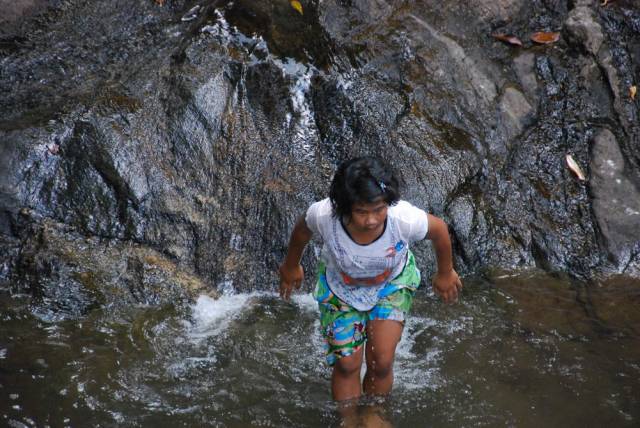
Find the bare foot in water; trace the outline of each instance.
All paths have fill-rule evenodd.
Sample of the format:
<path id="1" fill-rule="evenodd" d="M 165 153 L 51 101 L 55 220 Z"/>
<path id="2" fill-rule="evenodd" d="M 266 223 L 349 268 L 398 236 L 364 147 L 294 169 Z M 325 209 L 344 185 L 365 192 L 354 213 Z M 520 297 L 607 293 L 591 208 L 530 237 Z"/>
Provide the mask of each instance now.
<path id="1" fill-rule="evenodd" d="M 380 408 L 376 406 L 366 406 L 362 409 L 360 421 L 361 423 L 360 427 L 371 428 L 391 428 L 394 426 L 383 415 Z"/>
<path id="2" fill-rule="evenodd" d="M 381 409 L 377 406 L 359 406 L 355 404 L 345 405 L 340 407 L 341 422 L 339 427 L 348 428 L 393 428 L 393 425 L 384 416 Z"/>

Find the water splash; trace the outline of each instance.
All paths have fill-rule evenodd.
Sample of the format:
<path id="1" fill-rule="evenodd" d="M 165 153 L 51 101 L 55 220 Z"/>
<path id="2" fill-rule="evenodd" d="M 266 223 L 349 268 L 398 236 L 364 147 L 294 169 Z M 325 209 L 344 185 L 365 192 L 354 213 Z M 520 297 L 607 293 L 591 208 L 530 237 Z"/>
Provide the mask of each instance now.
<path id="1" fill-rule="evenodd" d="M 276 293 L 268 292 L 234 293 L 232 286 L 217 299 L 204 295 L 198 297 L 195 304 L 191 308 L 193 322 L 188 327 L 188 337 L 193 340 L 198 341 L 211 336 L 217 336 L 224 332 L 233 321 L 239 319 L 244 312 L 262 304 L 261 302 L 266 299 L 280 299 Z M 304 294 L 294 294 L 291 299 L 292 303 L 305 312 L 317 312 L 317 304 L 315 300 L 309 293 Z"/>
<path id="2" fill-rule="evenodd" d="M 442 381 L 439 372 L 439 361 L 441 360 L 442 350 L 437 347 L 432 347 L 425 352 L 415 352 L 416 339 L 427 330 L 438 325 L 434 319 L 413 316 L 409 316 L 406 322 L 401 341 L 398 345 L 396 352 L 396 362 L 394 370 L 396 379 L 395 386 L 405 390 L 421 390 L 426 387 L 432 390 L 437 390 Z"/>
<path id="3" fill-rule="evenodd" d="M 217 300 L 205 295 L 200 295 L 192 309 L 194 322 L 189 333 L 190 338 L 196 340 L 202 339 L 211 336 L 216 336 L 225 330 L 231 322 L 239 316 L 243 309 L 247 308 L 253 297 L 258 296 L 261 293 L 242 294 L 224 294 Z"/>

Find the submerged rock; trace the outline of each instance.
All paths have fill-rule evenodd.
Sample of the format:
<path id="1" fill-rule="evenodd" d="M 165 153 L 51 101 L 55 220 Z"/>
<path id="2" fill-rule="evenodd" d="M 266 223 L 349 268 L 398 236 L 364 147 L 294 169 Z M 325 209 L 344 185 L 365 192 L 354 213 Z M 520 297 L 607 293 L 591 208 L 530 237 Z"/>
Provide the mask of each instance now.
<path id="1" fill-rule="evenodd" d="M 310 203 L 325 196 L 333 169 L 344 158 L 364 154 L 380 155 L 394 165 L 406 183 L 405 198 L 450 222 L 458 270 L 469 273 L 490 266 L 502 268 L 537 267 L 582 278 L 613 273 L 639 276 L 640 251 L 634 222 L 611 211 L 620 180 L 627 194 L 636 194 L 640 181 L 640 157 L 637 103 L 626 96 L 639 60 L 635 54 L 639 13 L 623 0 L 606 9 L 593 2 L 441 2 L 405 5 L 365 1 L 305 3 L 303 16 L 285 2 L 201 2 L 197 5 L 181 1 L 57 3 L 0 34 L 0 139 L 0 194 L 1 280 L 39 295 L 66 316 L 79 316 L 93 306 L 119 301 L 157 303 L 204 289 L 233 287 L 244 290 L 276 288 L 276 268 L 283 256 L 292 224 Z M 523 41 L 534 32 L 563 30 L 563 36 L 555 45 L 510 47 L 489 37 L 493 31 L 519 35 Z M 567 152 L 588 169 L 589 185 L 579 183 L 563 163 Z M 433 268 L 428 243 L 417 247 L 427 279 Z M 605 161 L 615 154 L 618 167 L 610 178 Z M 315 247 L 304 256 L 310 274 Z M 126 281 L 108 272 L 111 265 Z M 603 137 L 604 128 L 616 134 Z"/>

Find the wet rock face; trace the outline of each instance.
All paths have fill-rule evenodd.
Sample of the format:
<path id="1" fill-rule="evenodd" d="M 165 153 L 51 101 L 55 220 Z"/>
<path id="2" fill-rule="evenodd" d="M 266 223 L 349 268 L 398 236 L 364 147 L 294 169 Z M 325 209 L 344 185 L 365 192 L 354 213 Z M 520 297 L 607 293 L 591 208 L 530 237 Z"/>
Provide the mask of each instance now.
<path id="1" fill-rule="evenodd" d="M 590 168 L 592 172 L 593 208 L 604 243 L 614 263 L 625 264 L 633 261 L 634 252 L 639 251 L 640 235 L 640 192 L 637 188 L 625 174 L 625 161 L 615 137 L 611 131 L 603 129 L 594 136 L 591 163 Z"/>
<path id="2" fill-rule="evenodd" d="M 40 11 L 47 6 L 47 2 L 44 0 L 0 0 L 0 8 L 3 12 L 2 16 L 0 16 L 0 24 L 7 26 L 15 24 L 15 22 L 27 16 L 31 15 Z"/>
<path id="3" fill-rule="evenodd" d="M 11 278 L 14 291 L 30 293 L 33 297 L 31 306 L 35 314 L 48 321 L 75 318 L 86 315 L 93 308 L 104 306 L 115 309 L 137 304 L 153 305 L 186 302 L 203 293 L 217 294 L 190 270 L 178 266 L 173 260 L 150 248 L 129 242 L 110 241 L 81 234 L 73 227 L 44 218 L 39 218 L 38 214 L 28 209 L 22 209 L 17 220 L 25 224 L 25 237 L 21 242 L 19 256 L 15 258 Z M 32 220 L 41 220 L 38 224 Z"/>
<path id="4" fill-rule="evenodd" d="M 443 218 L 451 225 L 458 269 L 466 273 L 488 266 L 511 268 L 537 266 L 581 277 L 614 272 L 640 276 L 640 255 L 635 218 L 610 209 L 619 192 L 636 195 L 640 181 L 637 102 L 627 95 L 639 64 L 638 11 L 622 0 L 603 9 L 598 2 L 431 2 L 410 5 L 363 0 L 304 2 L 302 15 L 286 1 L 147 2 L 62 2 L 53 4 L 0 34 L 0 120 L 0 232 L 2 239 L 0 278 L 61 302 L 73 302 L 62 311 L 73 315 L 104 301 L 117 301 L 109 278 L 96 274 L 112 261 L 135 282 L 146 274 L 144 261 L 125 262 L 110 246 L 134 245 L 172 264 L 156 287 L 127 292 L 133 300 L 162 302 L 158 288 L 180 286 L 179 272 L 190 272 L 211 288 L 272 289 L 292 224 L 311 202 L 325 196 L 332 172 L 342 159 L 361 154 L 381 155 L 393 165 L 406 183 L 405 198 Z M 52 221 L 70 254 L 87 254 L 78 236 L 89 238 L 102 263 L 81 268 L 55 264 L 59 255 L 32 234 Z M 562 32 L 559 43 L 534 47 L 527 36 L 541 30 Z M 586 185 L 576 180 L 563 161 L 571 153 L 590 178 Z M 498 32 L 517 35 L 525 42 L 521 49 L 508 46 L 488 36 Z M 416 246 L 428 274 L 432 259 L 427 243 Z M 67 280 L 69 295 L 50 291 Z M 97 278 L 91 289 L 78 276 Z M 313 250 L 303 259 L 311 273 Z M 616 165 L 613 177 L 606 168 L 613 156 Z M 35 215 L 20 216 L 25 207 Z M 49 262 L 35 264 L 40 254 Z"/>

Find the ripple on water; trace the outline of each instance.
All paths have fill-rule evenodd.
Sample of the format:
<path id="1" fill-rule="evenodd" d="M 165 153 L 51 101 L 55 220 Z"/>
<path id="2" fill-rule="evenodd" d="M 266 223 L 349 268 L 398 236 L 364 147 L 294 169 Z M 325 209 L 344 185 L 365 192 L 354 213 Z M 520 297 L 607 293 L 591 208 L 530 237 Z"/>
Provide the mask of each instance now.
<path id="1" fill-rule="evenodd" d="M 134 308 L 129 315 L 115 319 L 104 314 L 84 319 L 81 324 L 69 322 L 44 324 L 36 319 L 13 315 L 1 322 L 2 336 L 14 338 L 0 347 L 0 368 L 11 374 L 11 384 L 0 403 L 5 420 L 34 421 L 36 425 L 55 425 L 68 418 L 71 424 L 84 419 L 94 425 L 127 424 L 201 425 L 248 426 L 257 423 L 280 426 L 327 426 L 336 421 L 330 397 L 330 369 L 325 365 L 316 303 L 310 294 L 294 294 L 290 303 L 283 302 L 275 292 L 235 293 L 229 290 L 218 299 L 201 296 L 192 306 L 177 308 Z M 398 347 L 395 368 L 396 381 L 389 414 L 395 426 L 495 426 L 531 424 L 557 426 L 584 426 L 583 422 L 615 421 L 620 426 L 633 426 L 640 416 L 638 399 L 640 366 L 637 342 L 638 310 L 623 304 L 638 297 L 635 289 L 625 285 L 624 293 L 612 285 L 589 290 L 589 296 L 581 288 L 570 291 L 550 281 L 534 290 L 511 277 L 505 285 L 469 281 L 459 304 L 443 305 L 432 295 L 419 290 Z M 18 311 L 11 300 L 2 307 L 7 314 Z M 583 311 L 588 296 L 591 312 Z"/>
<path id="2" fill-rule="evenodd" d="M 438 371 L 438 362 L 442 354 L 441 350 L 434 346 L 428 348 L 420 351 L 416 350 L 416 340 L 430 329 L 436 326 L 437 322 L 433 319 L 415 316 L 411 316 L 407 319 L 402 338 L 397 348 L 395 376 L 397 388 L 408 391 L 428 388 L 433 390 L 437 390 L 437 385 L 441 382 Z"/>

